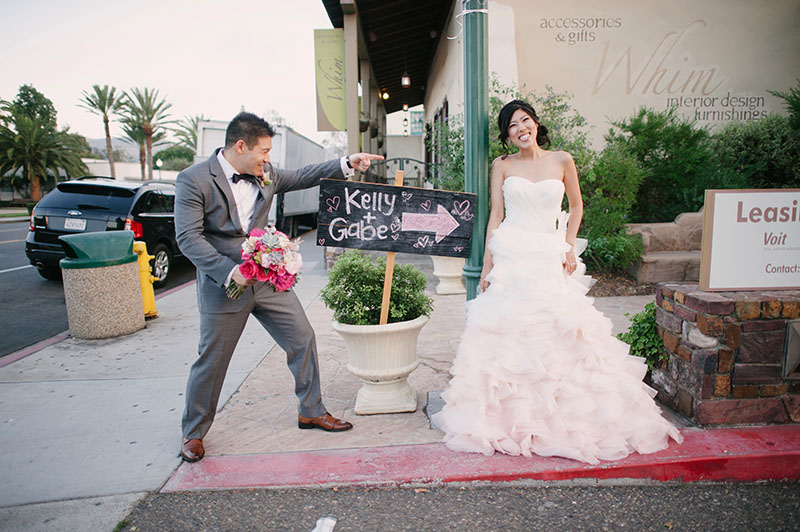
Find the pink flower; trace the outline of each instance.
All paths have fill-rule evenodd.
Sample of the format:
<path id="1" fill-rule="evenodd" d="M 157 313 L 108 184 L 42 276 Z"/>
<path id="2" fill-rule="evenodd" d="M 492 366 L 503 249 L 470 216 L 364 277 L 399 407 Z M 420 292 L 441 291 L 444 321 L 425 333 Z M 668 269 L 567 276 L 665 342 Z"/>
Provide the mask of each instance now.
<path id="1" fill-rule="evenodd" d="M 239 265 L 239 270 L 242 275 L 245 279 L 251 279 L 256 277 L 258 271 L 261 270 L 252 260 L 247 260 L 247 261 Z"/>
<path id="2" fill-rule="evenodd" d="M 266 272 L 263 268 L 258 268 L 257 273 L 257 280 L 261 282 L 267 281 L 268 280 L 268 276 Z"/>
<path id="3" fill-rule="evenodd" d="M 290 261 L 287 261 L 285 268 L 288 273 L 293 275 L 298 274 L 302 266 L 302 260 L 300 254 L 294 254 L 294 259 Z"/>
<path id="4" fill-rule="evenodd" d="M 285 269 L 283 274 L 275 271 L 270 270 L 267 275 L 268 277 L 268 281 L 275 287 L 276 291 L 281 292 L 286 291 L 294 285 L 295 280 L 295 276 L 285 273 Z"/>
<path id="5" fill-rule="evenodd" d="M 264 229 L 260 228 L 253 228 L 250 232 L 249 237 L 253 237 L 258 238 L 264 235 L 266 232 Z"/>

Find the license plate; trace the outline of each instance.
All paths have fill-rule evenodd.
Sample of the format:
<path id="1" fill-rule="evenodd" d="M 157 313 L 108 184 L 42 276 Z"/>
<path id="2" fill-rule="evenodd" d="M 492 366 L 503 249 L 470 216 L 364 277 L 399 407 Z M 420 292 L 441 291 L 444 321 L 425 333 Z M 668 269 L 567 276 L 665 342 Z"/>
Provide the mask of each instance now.
<path id="1" fill-rule="evenodd" d="M 66 218 L 64 224 L 64 229 L 69 229 L 83 231 L 86 229 L 86 225 L 87 223 L 86 219 L 78 219 Z"/>

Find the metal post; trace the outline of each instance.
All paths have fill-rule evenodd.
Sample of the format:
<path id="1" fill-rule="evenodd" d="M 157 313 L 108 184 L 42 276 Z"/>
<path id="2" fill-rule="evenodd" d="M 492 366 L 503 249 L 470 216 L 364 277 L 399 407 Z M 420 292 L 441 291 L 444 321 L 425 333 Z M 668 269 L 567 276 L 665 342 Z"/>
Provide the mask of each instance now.
<path id="1" fill-rule="evenodd" d="M 464 51 L 465 121 L 464 125 L 465 159 L 465 191 L 477 194 L 476 216 L 470 253 L 463 271 L 466 281 L 467 301 L 476 297 L 483 263 L 485 236 L 489 213 L 489 177 L 488 166 L 489 132 L 488 61 L 488 0 L 463 0 Z"/>

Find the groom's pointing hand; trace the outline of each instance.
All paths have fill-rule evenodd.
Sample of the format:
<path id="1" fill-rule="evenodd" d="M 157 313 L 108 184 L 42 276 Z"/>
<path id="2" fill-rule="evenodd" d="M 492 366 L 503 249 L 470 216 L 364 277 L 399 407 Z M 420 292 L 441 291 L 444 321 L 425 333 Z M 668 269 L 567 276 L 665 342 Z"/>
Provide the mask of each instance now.
<path id="1" fill-rule="evenodd" d="M 382 160 L 385 158 L 381 155 L 366 153 L 356 153 L 350 155 L 349 158 L 350 164 L 352 168 L 359 171 L 364 172 L 370 167 L 372 160 Z"/>

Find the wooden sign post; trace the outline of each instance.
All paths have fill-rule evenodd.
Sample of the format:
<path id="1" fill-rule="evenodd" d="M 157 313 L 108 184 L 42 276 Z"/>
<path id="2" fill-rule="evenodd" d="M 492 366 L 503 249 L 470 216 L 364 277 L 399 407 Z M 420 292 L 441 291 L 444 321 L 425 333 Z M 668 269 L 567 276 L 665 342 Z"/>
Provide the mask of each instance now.
<path id="1" fill-rule="evenodd" d="M 383 325 L 388 322 L 388 315 L 389 309 L 395 257 L 395 252 L 390 250 L 387 254 L 387 258 L 381 308 L 379 324 Z M 398 170 L 395 175 L 395 181 L 394 185 L 400 187 L 403 185 L 404 177 L 404 171 Z"/>

